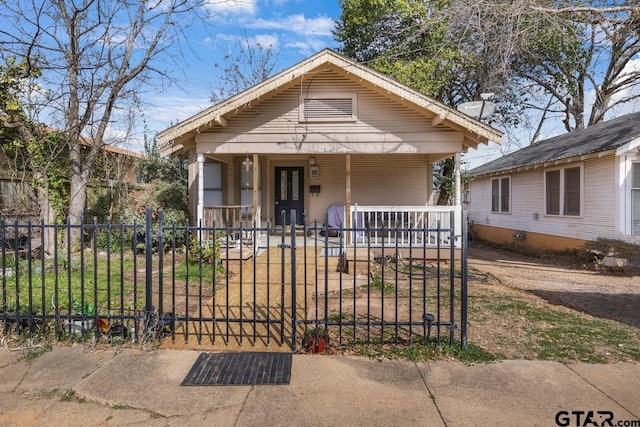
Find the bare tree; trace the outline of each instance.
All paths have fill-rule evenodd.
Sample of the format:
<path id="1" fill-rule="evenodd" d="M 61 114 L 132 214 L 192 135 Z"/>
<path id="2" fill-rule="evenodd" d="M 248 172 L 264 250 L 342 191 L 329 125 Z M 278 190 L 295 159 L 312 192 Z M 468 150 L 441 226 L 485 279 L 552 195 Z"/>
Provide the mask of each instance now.
<path id="1" fill-rule="evenodd" d="M 607 113 L 617 107 L 636 100 L 639 94 L 628 91 L 640 80 L 640 71 L 629 68 L 630 61 L 640 52 L 639 26 L 640 4 L 639 0 L 613 0 L 606 2 L 591 0 L 565 0 L 561 1 L 535 0 L 454 0 L 444 12 L 454 28 L 465 28 L 474 35 L 472 39 L 477 52 L 486 52 L 491 59 L 492 69 L 497 81 L 501 81 L 514 92 L 522 94 L 521 100 L 523 108 L 538 111 L 542 121 L 557 117 L 561 118 L 566 130 L 570 131 L 603 121 Z"/>
<path id="2" fill-rule="evenodd" d="M 68 208 L 68 219 L 75 224 L 80 222 L 86 202 L 86 189 L 95 160 L 102 146 L 109 143 L 107 133 L 119 111 L 129 108 L 134 94 L 142 90 L 145 85 L 154 84 L 151 77 L 170 78 L 163 70 L 161 59 L 180 54 L 180 42 L 183 38 L 183 29 L 199 18 L 204 18 L 206 0 L 159 0 L 147 1 L 107 0 L 28 0 L 22 1 L 0 0 L 0 44 L 3 57 L 10 55 L 24 60 L 28 65 L 41 71 L 40 85 L 50 93 L 50 102 L 41 112 L 40 121 L 58 129 L 65 138 L 70 168 L 70 200 Z M 83 143 L 88 143 L 88 150 L 81 149 Z"/>
<path id="3" fill-rule="evenodd" d="M 219 102 L 243 91 L 248 88 L 265 80 L 273 75 L 278 66 L 279 51 L 275 51 L 273 45 L 268 45 L 252 39 L 244 32 L 241 36 L 237 36 L 232 50 L 225 54 L 223 64 L 215 63 L 214 67 L 220 71 L 217 76 L 218 81 L 212 91 L 212 102 Z"/>

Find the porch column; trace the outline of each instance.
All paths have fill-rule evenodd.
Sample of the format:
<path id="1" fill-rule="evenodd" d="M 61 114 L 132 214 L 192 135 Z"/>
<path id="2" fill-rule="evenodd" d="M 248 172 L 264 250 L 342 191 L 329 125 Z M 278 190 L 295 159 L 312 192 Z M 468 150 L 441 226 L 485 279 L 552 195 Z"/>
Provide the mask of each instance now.
<path id="1" fill-rule="evenodd" d="M 253 213 L 253 217 L 252 219 L 256 221 L 256 226 L 260 227 L 259 206 L 259 176 L 260 172 L 259 163 L 259 158 L 258 154 L 253 154 Z"/>
<path id="2" fill-rule="evenodd" d="M 351 202 L 351 165 L 350 154 L 346 154 L 346 162 L 345 166 L 346 170 L 346 190 L 345 213 L 345 218 L 344 228 L 348 229 L 351 228 L 351 218 L 350 214 Z M 350 237 L 351 233 L 346 233 L 345 240 L 346 245 L 350 245 Z"/>
<path id="3" fill-rule="evenodd" d="M 460 169 L 461 165 L 461 155 L 459 152 L 455 154 L 454 160 L 455 164 L 454 168 L 455 178 L 455 206 L 461 206 L 461 173 Z"/>
<path id="4" fill-rule="evenodd" d="M 461 153 L 457 152 L 454 157 L 455 191 L 455 228 L 456 234 L 462 234 L 462 218 L 461 179 Z M 461 243 L 457 238 L 455 241 L 455 245 L 458 249 Z"/>
<path id="5" fill-rule="evenodd" d="M 200 227 L 204 218 L 203 212 L 204 202 L 204 154 L 197 154 L 197 164 L 198 168 L 197 183 L 197 211 L 196 226 Z"/>

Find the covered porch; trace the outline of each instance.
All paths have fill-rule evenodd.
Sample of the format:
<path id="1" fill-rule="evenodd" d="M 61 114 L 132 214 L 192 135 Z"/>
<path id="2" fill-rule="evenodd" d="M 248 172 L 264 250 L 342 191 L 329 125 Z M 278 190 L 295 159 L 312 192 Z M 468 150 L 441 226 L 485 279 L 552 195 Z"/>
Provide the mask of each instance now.
<path id="1" fill-rule="evenodd" d="M 377 160 L 370 155 L 348 154 L 339 156 L 310 155 L 283 157 L 266 154 L 234 155 L 225 162 L 198 154 L 197 193 L 196 224 L 205 228 L 212 228 L 232 234 L 231 245 L 250 247 L 261 245 L 261 233 L 254 230 L 269 226 L 273 230 L 284 224 L 288 233 L 305 225 L 310 229 L 322 229 L 326 224 L 330 230 L 330 237 L 337 237 L 338 229 L 343 229 L 341 235 L 343 247 L 397 245 L 406 246 L 427 244 L 434 247 L 450 245 L 451 238 L 438 241 L 435 237 L 437 228 L 461 230 L 462 214 L 459 155 L 453 154 L 457 166 L 455 172 L 457 189 L 452 206 L 436 206 L 431 203 L 437 197 L 433 193 L 433 164 L 428 156 L 401 156 L 395 159 L 388 154 Z M 367 165 L 385 162 L 389 167 L 371 168 Z M 291 228 L 291 211 L 296 211 L 296 224 Z M 405 173 L 398 173 L 402 167 Z M 431 230 L 425 234 L 422 229 Z"/>

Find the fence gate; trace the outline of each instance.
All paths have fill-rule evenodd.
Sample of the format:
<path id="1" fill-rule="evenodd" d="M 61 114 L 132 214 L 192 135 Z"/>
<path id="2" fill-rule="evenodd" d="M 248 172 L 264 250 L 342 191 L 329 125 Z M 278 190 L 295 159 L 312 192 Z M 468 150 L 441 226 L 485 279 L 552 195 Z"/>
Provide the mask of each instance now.
<path id="1" fill-rule="evenodd" d="M 148 283 L 154 283 L 147 306 L 151 308 L 151 324 L 158 322 L 156 329 L 163 329 L 167 335 L 164 346 L 231 350 L 248 350 L 295 351 L 296 331 L 293 327 L 297 313 L 292 307 L 296 297 L 296 273 L 302 266 L 296 262 L 296 234 L 287 232 L 287 227 L 283 220 L 281 225 L 274 228 L 246 227 L 206 228 L 201 226 L 187 232 L 193 236 L 197 236 L 199 244 L 191 244 L 191 251 L 183 255 L 172 249 L 170 258 L 160 256 L 157 281 L 153 279 L 153 274 L 148 270 Z M 172 227 L 162 227 L 165 235 L 176 232 Z M 221 246 L 217 252 L 213 249 L 215 241 Z M 208 242 L 203 235 L 216 236 Z M 171 264 L 167 269 L 163 266 L 168 260 Z M 257 236 L 262 236 L 260 243 Z"/>

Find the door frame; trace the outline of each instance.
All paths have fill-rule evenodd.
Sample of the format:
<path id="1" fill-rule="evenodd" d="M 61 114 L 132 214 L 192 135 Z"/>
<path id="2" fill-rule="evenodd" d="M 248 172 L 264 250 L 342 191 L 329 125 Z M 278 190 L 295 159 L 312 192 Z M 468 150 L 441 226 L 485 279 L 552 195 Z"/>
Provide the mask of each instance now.
<path id="1" fill-rule="evenodd" d="M 297 225 L 302 225 L 304 222 L 304 218 L 303 213 L 305 209 L 305 205 L 306 201 L 305 196 L 305 167 L 297 165 L 276 165 L 274 168 L 274 188 L 272 193 L 273 197 L 274 219 L 275 219 L 274 224 L 280 225 L 280 211 L 277 202 L 279 198 L 278 193 L 280 190 L 279 184 L 280 180 L 280 174 L 282 170 L 287 170 L 291 171 L 296 170 L 300 172 L 299 175 L 300 178 L 298 195 L 300 200 L 296 202 L 300 206 L 300 211 L 296 211 Z M 286 220 L 288 224 L 289 219 L 289 214 L 287 211 Z"/>

